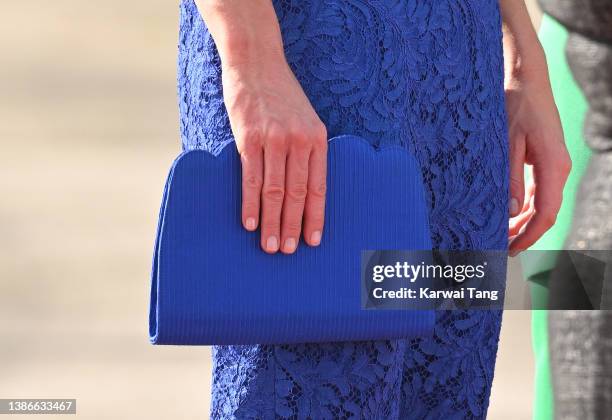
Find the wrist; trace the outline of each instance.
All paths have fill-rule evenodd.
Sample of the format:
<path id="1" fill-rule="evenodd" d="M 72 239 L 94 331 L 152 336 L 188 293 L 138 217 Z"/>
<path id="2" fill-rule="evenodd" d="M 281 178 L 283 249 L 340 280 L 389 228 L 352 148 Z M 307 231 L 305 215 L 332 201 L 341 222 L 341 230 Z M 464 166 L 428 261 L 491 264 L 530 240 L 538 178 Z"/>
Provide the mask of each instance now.
<path id="1" fill-rule="evenodd" d="M 276 36 L 272 34 L 259 34 L 257 37 L 250 34 L 239 34 L 233 33 L 231 38 L 217 47 L 223 69 L 232 69 L 240 71 L 241 69 L 250 70 L 260 67 L 265 67 L 277 63 L 285 63 L 284 51 L 280 34 Z"/>
<path id="2" fill-rule="evenodd" d="M 504 38 L 504 80 L 506 87 L 510 87 L 516 84 L 529 80 L 548 80 L 548 69 L 544 52 L 537 38 L 532 42 L 520 45 L 511 37 Z"/>
<path id="3" fill-rule="evenodd" d="M 270 61 L 276 61 L 284 57 L 284 50 L 280 28 L 271 0 L 251 0 L 247 1 L 235 0 L 197 0 L 200 11 L 215 42 L 223 66 L 230 67 L 236 67 Z"/>

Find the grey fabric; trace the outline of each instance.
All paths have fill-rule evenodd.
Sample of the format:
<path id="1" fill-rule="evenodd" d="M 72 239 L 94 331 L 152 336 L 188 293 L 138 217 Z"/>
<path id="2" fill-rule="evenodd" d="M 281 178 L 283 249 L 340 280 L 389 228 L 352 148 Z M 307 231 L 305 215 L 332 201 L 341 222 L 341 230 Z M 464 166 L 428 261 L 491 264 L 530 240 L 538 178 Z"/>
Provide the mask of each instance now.
<path id="1" fill-rule="evenodd" d="M 566 420 L 599 420 L 612 418 L 612 312 L 604 311 L 550 311 L 549 317 L 551 369 L 553 377 L 555 418 Z"/>
<path id="2" fill-rule="evenodd" d="M 588 102 L 588 107 L 584 128 L 585 139 L 590 148 L 596 153 L 601 152 L 612 152 L 612 43 L 603 43 L 579 33 L 570 33 L 566 47 L 567 58 L 569 65 L 576 80 L 583 92 Z M 608 24 L 612 31 L 612 15 Z M 585 178 L 585 185 L 593 178 Z M 609 6 L 612 10 L 612 0 Z M 599 171 L 598 175 L 605 175 Z"/>
<path id="3" fill-rule="evenodd" d="M 612 151 L 601 153 L 594 153 L 591 157 L 589 164 L 581 182 L 576 198 L 576 204 L 572 227 L 568 239 L 566 249 L 575 249 L 608 250 L 612 249 Z"/>
<path id="4" fill-rule="evenodd" d="M 612 27 L 610 23 L 612 20 L 612 10 L 611 6 L 612 0 L 538 0 L 543 11 L 556 19 L 572 32 L 580 33 L 591 38 L 599 39 L 605 42 L 612 42 Z"/>
<path id="5" fill-rule="evenodd" d="M 568 63 L 589 104 L 584 127 L 585 140 L 593 153 L 577 194 L 573 223 L 566 245 L 566 249 L 612 249 L 612 0 L 539 0 L 544 11 L 560 21 L 570 32 L 566 48 Z M 612 312 L 606 311 L 553 311 L 549 313 L 549 341 L 555 405 L 555 418 L 566 420 L 587 420 L 612 419 Z"/>

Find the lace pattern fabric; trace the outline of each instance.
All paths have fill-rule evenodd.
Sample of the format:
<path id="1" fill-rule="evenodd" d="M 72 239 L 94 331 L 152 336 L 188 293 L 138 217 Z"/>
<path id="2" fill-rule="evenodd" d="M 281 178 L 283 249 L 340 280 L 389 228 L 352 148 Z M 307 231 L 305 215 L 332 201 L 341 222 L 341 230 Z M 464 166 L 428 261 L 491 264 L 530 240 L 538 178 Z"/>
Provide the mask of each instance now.
<path id="1" fill-rule="evenodd" d="M 281 28 L 287 59 L 330 135 L 355 134 L 370 140 L 375 147 L 396 143 L 414 153 L 421 166 L 429 207 L 433 244 L 440 249 L 505 249 L 507 245 L 508 150 L 503 93 L 503 65 L 500 16 L 496 0 L 274 0 Z M 484 418 L 489 398 L 502 313 L 486 311 L 439 311 L 433 337 L 410 340 L 270 346 L 218 346 L 213 349 L 212 418 L 365 418 L 369 419 Z M 233 140 L 222 96 L 220 61 L 214 44 L 192 0 L 181 1 L 178 80 L 182 140 L 184 149 L 202 148 L 216 154 Z"/>

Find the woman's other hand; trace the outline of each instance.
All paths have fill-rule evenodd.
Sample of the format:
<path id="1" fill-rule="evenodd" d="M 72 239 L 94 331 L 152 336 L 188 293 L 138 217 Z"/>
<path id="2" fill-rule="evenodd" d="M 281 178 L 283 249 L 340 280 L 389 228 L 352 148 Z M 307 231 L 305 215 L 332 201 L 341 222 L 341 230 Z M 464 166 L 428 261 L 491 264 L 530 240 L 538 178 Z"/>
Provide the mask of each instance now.
<path id="1" fill-rule="evenodd" d="M 277 18 L 269 0 L 251 0 L 247 2 L 232 0 L 199 0 L 198 5 L 218 48 L 222 63 L 222 79 L 224 100 L 242 163 L 242 223 L 247 230 L 253 231 L 260 227 L 262 248 L 269 253 L 283 252 L 289 254 L 296 251 L 302 232 L 307 245 L 319 246 L 323 230 L 326 187 L 327 135 L 325 127 L 317 115 L 285 59 Z"/>
<path id="2" fill-rule="evenodd" d="M 505 85 L 510 147 L 510 221 L 509 225 L 510 247 L 510 254 L 514 255 L 530 247 L 549 229 L 553 226 L 562 203 L 563 190 L 571 168 L 571 161 L 565 145 L 560 119 L 552 94 L 545 57 L 523 2 L 511 0 L 500 1 L 504 23 Z M 531 165 L 533 174 L 531 186 L 525 187 L 524 175 L 525 165 Z"/>
<path id="3" fill-rule="evenodd" d="M 542 80 L 535 78 L 524 77 L 520 80 L 515 80 L 506 90 L 506 104 L 508 112 L 510 148 L 510 228 L 509 233 L 511 241 L 509 254 L 513 255 L 531 246 L 549 229 L 553 226 L 561 206 L 564 186 L 571 168 L 571 161 L 565 145 L 559 117 L 552 96 L 547 78 Z M 526 189 L 524 178 L 524 164 L 532 165 L 532 183 Z"/>

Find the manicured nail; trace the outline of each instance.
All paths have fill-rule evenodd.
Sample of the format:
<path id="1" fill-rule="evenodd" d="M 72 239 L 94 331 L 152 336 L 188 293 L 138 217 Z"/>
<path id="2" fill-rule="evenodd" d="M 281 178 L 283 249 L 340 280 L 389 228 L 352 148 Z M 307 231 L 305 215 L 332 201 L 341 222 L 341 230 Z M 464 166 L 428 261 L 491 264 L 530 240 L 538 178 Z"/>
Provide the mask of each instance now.
<path id="1" fill-rule="evenodd" d="M 317 246 L 315 245 L 319 245 L 321 240 L 321 233 L 320 231 L 316 231 L 311 234 L 311 244 Z"/>
<path id="2" fill-rule="evenodd" d="M 246 219 L 246 226 L 247 230 L 251 231 L 255 230 L 256 226 L 256 222 L 254 218 L 250 217 Z"/>
<path id="3" fill-rule="evenodd" d="M 518 201 L 516 198 L 512 198 L 511 200 L 510 207 L 510 211 L 511 215 L 516 215 L 519 211 L 519 206 Z"/>
<path id="4" fill-rule="evenodd" d="M 510 257 L 516 257 L 514 256 L 518 255 L 519 251 L 517 250 L 512 250 L 514 251 L 510 251 L 509 254 Z"/>
<path id="5" fill-rule="evenodd" d="M 274 236 L 272 236 L 267 239 L 266 246 L 267 250 L 271 252 L 276 252 L 278 249 L 278 241 L 276 237 Z"/>
<path id="6" fill-rule="evenodd" d="M 291 253 L 292 253 L 295 251 L 296 247 L 296 240 L 293 238 L 289 238 L 285 241 L 284 246 L 284 252 Z"/>

